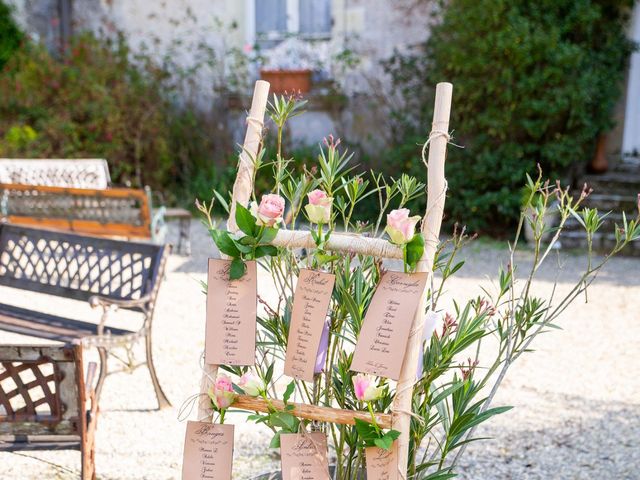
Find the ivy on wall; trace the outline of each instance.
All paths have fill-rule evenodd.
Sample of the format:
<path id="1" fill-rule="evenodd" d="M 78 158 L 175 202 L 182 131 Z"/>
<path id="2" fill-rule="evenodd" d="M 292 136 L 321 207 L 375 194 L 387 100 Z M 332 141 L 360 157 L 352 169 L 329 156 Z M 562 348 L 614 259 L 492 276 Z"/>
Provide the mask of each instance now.
<path id="1" fill-rule="evenodd" d="M 539 162 L 547 176 L 554 177 L 565 175 L 571 165 L 587 163 L 593 153 L 598 135 L 612 128 L 612 110 L 621 95 L 625 66 L 633 46 L 624 34 L 633 0 L 451 0 L 441 4 L 428 41 L 407 54 L 397 54 L 386 64 L 396 88 L 405 99 L 403 111 L 396 112 L 398 145 L 392 150 L 396 164 L 416 156 L 418 143 L 430 121 L 433 98 L 432 85 L 441 80 L 454 83 L 454 97 L 451 125 L 455 128 L 454 141 L 465 147 L 449 149 L 447 172 L 451 194 L 447 202 L 449 219 L 463 222 L 475 229 L 494 230 L 509 227 L 517 217 L 521 202 L 521 190 L 527 172 L 533 173 Z"/>

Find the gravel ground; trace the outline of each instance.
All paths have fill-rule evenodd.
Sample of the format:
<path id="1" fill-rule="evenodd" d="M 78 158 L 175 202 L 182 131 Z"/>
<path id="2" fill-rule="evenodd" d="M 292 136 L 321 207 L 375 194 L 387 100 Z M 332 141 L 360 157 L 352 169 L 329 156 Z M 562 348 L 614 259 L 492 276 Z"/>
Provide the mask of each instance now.
<path id="1" fill-rule="evenodd" d="M 460 466 L 461 478 L 477 480 L 537 479 L 640 479 L 640 376 L 635 373 L 640 343 L 640 322 L 638 306 L 640 259 L 614 258 L 590 292 L 590 303 L 576 302 L 565 313 L 561 322 L 563 329 L 538 338 L 535 353 L 521 358 L 513 367 L 497 397 L 496 404 L 516 407 L 478 430 L 479 435 L 493 438 L 472 444 Z M 99 479 L 180 479 L 184 424 L 177 420 L 178 409 L 185 399 L 199 390 L 199 357 L 203 349 L 205 301 L 197 281 L 205 278 L 207 256 L 215 253 L 203 228 L 196 222 L 192 223 L 193 257 L 171 256 L 167 276 L 160 293 L 154 324 L 154 351 L 159 377 L 175 407 L 161 411 L 155 410 L 155 398 L 146 369 L 111 375 L 104 385 L 97 435 L 96 464 Z M 78 479 L 79 453 L 71 451 L 0 453 L 0 479 Z M 269 433 L 236 417 L 237 424 L 234 479 L 246 479 L 277 466 L 279 457 L 268 449 Z M 467 249 L 468 262 L 449 285 L 449 293 L 462 300 L 480 293 L 479 284 L 487 285 L 507 253 L 503 247 L 479 242 Z M 98 312 L 73 302 L 0 288 L 0 301 L 63 312 L 73 317 L 97 320 Z M 563 273 L 559 280 L 561 290 L 566 289 L 587 260 L 584 256 L 562 252 Z M 549 292 L 555 277 L 551 269 L 542 271 L 542 280 L 535 286 L 543 294 Z M 31 338 L 0 332 L 1 343 L 37 343 Z M 530 257 L 524 253 L 519 260 L 526 265 Z"/>

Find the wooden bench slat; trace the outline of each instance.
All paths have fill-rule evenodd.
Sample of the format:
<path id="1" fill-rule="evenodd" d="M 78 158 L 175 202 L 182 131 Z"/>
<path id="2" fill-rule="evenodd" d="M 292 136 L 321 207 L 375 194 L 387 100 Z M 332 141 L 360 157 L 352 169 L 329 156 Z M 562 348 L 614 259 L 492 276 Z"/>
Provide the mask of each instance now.
<path id="1" fill-rule="evenodd" d="M 103 190 L 8 184 L 0 184 L 0 201 L 2 217 L 10 223 L 102 236 L 151 239 L 152 235 L 151 226 L 151 207 L 148 193 L 143 189 L 114 188 Z"/>

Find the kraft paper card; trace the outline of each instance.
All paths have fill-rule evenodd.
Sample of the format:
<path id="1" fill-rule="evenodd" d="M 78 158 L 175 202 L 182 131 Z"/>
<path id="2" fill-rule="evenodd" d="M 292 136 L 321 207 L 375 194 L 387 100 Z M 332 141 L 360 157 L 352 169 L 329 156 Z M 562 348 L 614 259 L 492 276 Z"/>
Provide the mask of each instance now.
<path id="1" fill-rule="evenodd" d="M 299 275 L 294 297 L 284 370 L 285 375 L 312 383 L 322 334 L 335 282 L 335 275 L 306 269 L 301 269 Z"/>
<path id="2" fill-rule="evenodd" d="M 328 461 L 327 444 L 326 434 L 319 432 L 296 434 L 281 434 L 280 438 L 281 448 L 282 480 L 330 480 Z"/>
<path id="3" fill-rule="evenodd" d="M 218 259 L 209 259 L 208 271 L 205 348 L 205 360 L 206 364 L 221 365 L 252 366 L 255 362 L 255 341 L 257 306 L 257 275 L 256 262 L 246 262 L 247 270 L 244 276 L 235 280 L 229 280 L 230 261 Z"/>
<path id="4" fill-rule="evenodd" d="M 392 447 L 389 451 L 376 447 L 369 447 L 365 448 L 367 477 L 368 479 L 383 480 L 398 480 L 397 449 L 397 442 L 394 442 Z"/>
<path id="5" fill-rule="evenodd" d="M 395 380 L 399 379 L 407 343 L 413 319 L 423 294 L 427 278 L 427 273 L 419 273 L 409 274 L 388 271 L 383 274 L 368 308 L 356 346 L 351 368 L 354 371 L 371 374 Z"/>
<path id="6" fill-rule="evenodd" d="M 187 423 L 183 461 L 182 480 L 232 480 L 232 465 L 234 441 L 234 426 L 200 422 L 191 421 Z"/>

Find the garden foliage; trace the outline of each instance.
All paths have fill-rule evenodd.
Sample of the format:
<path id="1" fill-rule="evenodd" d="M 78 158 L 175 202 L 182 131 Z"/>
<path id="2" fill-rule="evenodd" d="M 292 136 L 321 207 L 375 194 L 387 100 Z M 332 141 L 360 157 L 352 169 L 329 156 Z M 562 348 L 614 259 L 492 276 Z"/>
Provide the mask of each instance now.
<path id="1" fill-rule="evenodd" d="M 11 56 L 14 51 L 18 48 L 23 38 L 23 34 L 16 25 L 12 18 L 10 8 L 0 0 L 0 70 Z"/>
<path id="2" fill-rule="evenodd" d="M 192 105 L 176 101 L 181 86 L 172 73 L 144 54 L 133 54 L 122 37 L 99 39 L 89 34 L 81 34 L 74 38 L 67 54 L 61 59 L 56 58 L 40 45 L 26 40 L 13 54 L 0 74 L 0 156 L 44 158 L 107 158 L 114 182 L 121 184 L 129 183 L 136 187 L 147 185 L 178 195 L 182 192 L 206 187 L 207 195 L 214 176 L 211 163 L 213 147 L 206 120 Z"/>
<path id="3" fill-rule="evenodd" d="M 440 4 L 429 40 L 408 54 L 396 54 L 387 65 L 397 89 L 405 99 L 405 108 L 397 114 L 397 145 L 391 153 L 393 169 L 409 165 L 419 152 L 418 142 L 430 123 L 433 100 L 432 86 L 441 81 L 453 82 L 455 98 L 451 124 L 455 125 L 454 142 L 465 148 L 449 148 L 447 175 L 450 190 L 456 193 L 447 200 L 449 218 L 466 224 L 475 229 L 495 229 L 516 223 L 522 200 L 521 182 L 526 172 L 533 174 L 538 163 L 551 177 L 564 176 L 572 165 L 585 166 L 593 154 L 598 135 L 612 128 L 612 108 L 620 96 L 625 64 L 633 46 L 624 33 L 633 0 L 452 0 Z"/>

